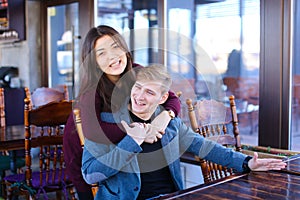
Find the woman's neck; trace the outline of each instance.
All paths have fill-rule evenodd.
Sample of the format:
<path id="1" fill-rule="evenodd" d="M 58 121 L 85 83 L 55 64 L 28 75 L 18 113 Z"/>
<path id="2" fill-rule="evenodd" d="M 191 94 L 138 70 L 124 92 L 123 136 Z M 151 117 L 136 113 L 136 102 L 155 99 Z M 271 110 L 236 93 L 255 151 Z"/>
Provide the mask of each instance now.
<path id="1" fill-rule="evenodd" d="M 115 84 L 119 81 L 120 77 L 120 75 L 110 75 L 106 74 L 107 78 L 113 83 Z"/>

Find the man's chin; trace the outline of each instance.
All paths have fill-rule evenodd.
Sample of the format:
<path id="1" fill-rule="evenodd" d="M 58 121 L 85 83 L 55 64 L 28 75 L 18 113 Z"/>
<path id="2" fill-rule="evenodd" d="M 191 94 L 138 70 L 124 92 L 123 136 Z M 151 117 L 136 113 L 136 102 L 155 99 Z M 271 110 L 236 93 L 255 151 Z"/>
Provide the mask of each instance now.
<path id="1" fill-rule="evenodd" d="M 132 112 L 136 114 L 141 114 L 146 113 L 144 111 L 139 109 L 134 109 L 133 107 Z"/>

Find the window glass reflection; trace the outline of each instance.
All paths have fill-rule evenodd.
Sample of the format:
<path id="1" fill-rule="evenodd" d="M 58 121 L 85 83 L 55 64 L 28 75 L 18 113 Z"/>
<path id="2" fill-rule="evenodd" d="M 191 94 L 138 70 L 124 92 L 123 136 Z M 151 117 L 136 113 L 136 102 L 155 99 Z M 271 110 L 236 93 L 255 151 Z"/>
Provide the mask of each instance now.
<path id="1" fill-rule="evenodd" d="M 156 30 L 149 30 L 149 28 L 157 27 L 157 5 L 156 1 L 142 1 L 122 0 L 118 1 L 106 0 L 97 0 L 97 6 L 95 9 L 95 26 L 102 25 L 108 25 L 114 27 L 117 31 L 123 35 L 126 40 L 129 47 L 133 54 L 134 62 L 138 63 L 142 65 L 147 65 L 156 61 L 158 55 L 157 46 L 158 42 Z"/>

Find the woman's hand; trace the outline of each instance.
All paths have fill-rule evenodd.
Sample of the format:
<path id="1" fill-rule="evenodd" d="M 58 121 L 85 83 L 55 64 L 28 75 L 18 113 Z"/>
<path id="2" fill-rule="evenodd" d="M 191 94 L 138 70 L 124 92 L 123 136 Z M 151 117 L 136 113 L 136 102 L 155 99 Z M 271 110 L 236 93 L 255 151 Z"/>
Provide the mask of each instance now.
<path id="1" fill-rule="evenodd" d="M 161 128 L 157 127 L 156 127 L 151 124 L 146 124 L 146 126 L 147 134 L 144 142 L 152 144 L 153 143 L 159 141 L 157 140 L 162 138 L 162 136 L 163 132 L 160 132 L 159 129 Z"/>
<path id="2" fill-rule="evenodd" d="M 249 168 L 253 171 L 261 171 L 276 170 L 280 170 L 286 167 L 286 163 L 279 159 L 266 158 L 264 159 L 260 159 L 259 160 L 258 155 L 256 151 L 253 158 L 249 160 L 248 165 Z"/>
<path id="3" fill-rule="evenodd" d="M 152 124 L 147 124 L 147 135 L 145 141 L 145 142 L 149 143 L 153 143 L 158 141 L 158 139 L 161 139 L 163 134 L 165 133 L 165 129 L 166 129 L 171 119 L 169 112 L 169 111 L 164 110 L 166 111 L 162 111 L 151 123 Z"/>
<path id="4" fill-rule="evenodd" d="M 152 131 L 153 131 L 157 133 L 164 134 L 165 130 L 167 127 L 171 119 L 171 118 L 168 111 L 164 110 L 166 111 L 163 111 L 157 116 L 155 118 L 151 123 L 152 126 L 154 127 L 156 127 L 151 130 Z M 151 133 L 154 134 L 156 133 Z M 148 133 L 149 135 L 149 132 Z"/>
<path id="5" fill-rule="evenodd" d="M 135 142 L 140 145 L 144 142 L 147 134 L 147 129 L 146 124 L 142 123 L 136 123 L 138 122 L 131 123 L 129 126 L 125 121 L 121 121 L 121 123 L 125 129 L 128 135 L 132 137 Z"/>

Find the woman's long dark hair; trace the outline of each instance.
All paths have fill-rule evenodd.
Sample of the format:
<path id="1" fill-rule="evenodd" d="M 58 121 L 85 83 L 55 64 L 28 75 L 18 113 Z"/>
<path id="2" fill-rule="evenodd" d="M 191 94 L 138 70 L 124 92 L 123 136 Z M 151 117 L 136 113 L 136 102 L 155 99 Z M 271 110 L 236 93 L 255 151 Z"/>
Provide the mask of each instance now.
<path id="1" fill-rule="evenodd" d="M 103 106 L 106 108 L 111 106 L 111 96 L 112 92 L 111 90 L 114 86 L 105 75 L 103 71 L 98 67 L 96 59 L 95 49 L 94 51 L 96 40 L 104 36 L 110 36 L 126 54 L 127 60 L 127 65 L 124 71 L 120 76 L 121 77 L 126 73 L 131 74 L 133 61 L 132 60 L 132 56 L 126 43 L 124 39 L 116 30 L 109 26 L 101 25 L 90 29 L 85 38 L 82 48 L 81 56 L 82 62 L 80 69 L 80 88 L 78 97 L 79 97 L 88 91 L 95 90 L 100 96 L 103 102 Z M 121 84 L 123 88 L 122 90 L 128 92 L 128 89 L 132 87 L 133 82 L 128 82 L 125 84 Z M 131 77 L 133 78 L 133 74 Z"/>

